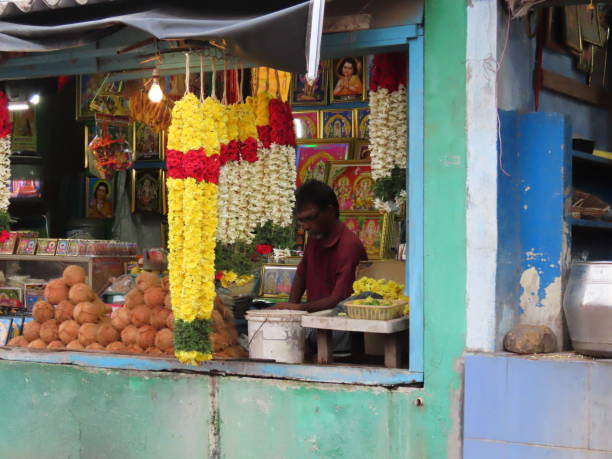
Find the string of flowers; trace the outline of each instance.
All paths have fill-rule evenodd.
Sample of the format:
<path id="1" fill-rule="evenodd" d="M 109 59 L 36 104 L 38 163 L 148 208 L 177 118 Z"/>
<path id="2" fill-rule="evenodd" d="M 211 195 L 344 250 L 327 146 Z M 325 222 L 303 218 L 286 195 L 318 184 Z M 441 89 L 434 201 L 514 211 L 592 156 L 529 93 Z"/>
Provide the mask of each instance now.
<path id="1" fill-rule="evenodd" d="M 218 102 L 209 98 L 201 103 L 192 93 L 188 93 L 175 104 L 168 139 L 167 165 L 168 175 L 167 181 L 169 210 L 169 258 L 170 286 L 175 324 L 174 347 L 177 358 L 184 363 L 195 365 L 212 358 L 211 333 L 211 318 L 215 296 L 215 239 L 217 224 L 217 186 L 221 162 L 216 120 L 222 108 Z"/>
<path id="2" fill-rule="evenodd" d="M 11 219 L 8 212 L 10 195 L 9 183 L 10 181 L 10 165 L 11 143 L 12 126 L 8 109 L 8 99 L 4 92 L 0 92 L 0 242 L 6 241 L 9 237 L 10 223 Z"/>
<path id="3" fill-rule="evenodd" d="M 407 159 L 406 72 L 406 58 L 405 53 L 378 54 L 374 57 L 369 95 L 370 100 L 369 141 L 371 156 L 372 177 L 377 183 L 375 194 L 375 206 L 381 211 L 396 211 L 405 201 L 405 194 L 395 189 L 395 178 L 405 173 Z"/>

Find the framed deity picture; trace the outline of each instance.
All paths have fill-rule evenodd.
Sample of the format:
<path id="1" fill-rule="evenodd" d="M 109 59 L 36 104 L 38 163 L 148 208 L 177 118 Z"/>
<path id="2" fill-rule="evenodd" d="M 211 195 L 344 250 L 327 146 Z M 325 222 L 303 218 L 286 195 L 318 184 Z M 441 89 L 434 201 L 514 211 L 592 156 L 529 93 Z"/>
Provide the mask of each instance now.
<path id="1" fill-rule="evenodd" d="M 364 57 L 343 57 L 345 58 L 335 59 L 332 62 L 331 72 L 330 97 L 332 103 L 337 102 L 341 102 L 362 101 L 366 99 L 366 90 L 365 83 L 366 67 Z"/>
<path id="2" fill-rule="evenodd" d="M 93 119 L 95 114 L 100 113 L 117 116 L 125 116 L 129 115 L 129 103 L 122 95 L 122 82 L 111 82 L 109 79 L 109 74 L 93 74 L 91 75 L 80 75 L 77 80 L 76 115 L 77 120 Z"/>
<path id="3" fill-rule="evenodd" d="M 56 239 L 44 239 L 40 238 L 38 241 L 38 246 L 36 252 L 37 255 L 52 256 L 56 255 L 58 240 Z"/>
<path id="4" fill-rule="evenodd" d="M 161 169 L 152 169 L 145 168 L 141 169 L 132 169 L 131 192 L 131 209 L 133 213 L 156 214 L 161 214 L 165 213 L 165 193 L 164 174 Z"/>
<path id="5" fill-rule="evenodd" d="M 289 96 L 291 105 L 323 105 L 327 103 L 328 82 L 329 62 L 324 61 L 319 64 L 319 69 L 315 81 L 311 84 L 308 83 L 305 74 L 292 74 L 290 91 Z"/>
<path id="6" fill-rule="evenodd" d="M 68 251 L 67 255 L 70 256 L 78 256 L 80 253 L 80 242 L 79 240 L 71 239 L 68 243 Z"/>
<path id="7" fill-rule="evenodd" d="M 356 160 L 370 160 L 370 150 L 369 141 L 364 139 L 355 140 L 353 150 L 353 158 Z"/>
<path id="8" fill-rule="evenodd" d="M 290 293 L 293 281 L 297 271 L 297 265 L 263 265 L 261 268 L 260 289 L 259 293 L 260 297 L 269 298 L 288 298 Z"/>
<path id="9" fill-rule="evenodd" d="M 0 346 L 6 345 L 9 339 L 9 336 L 12 330 L 12 321 L 13 321 L 12 317 L 0 317 Z"/>
<path id="10" fill-rule="evenodd" d="M 353 136 L 353 111 L 349 109 L 345 110 L 323 110 L 321 113 L 321 134 L 323 138 L 345 138 Z"/>
<path id="11" fill-rule="evenodd" d="M 68 254 L 69 240 L 65 239 L 60 239 L 57 244 L 57 248 L 56 253 L 57 256 L 68 256 Z"/>
<path id="12" fill-rule="evenodd" d="M 317 139 L 309 143 L 302 141 L 298 142 L 296 154 L 297 168 L 296 186 L 300 186 L 306 181 L 310 179 L 325 181 L 326 173 L 326 166 L 329 161 L 340 160 L 345 160 L 349 158 L 351 147 L 351 139 Z"/>
<path id="13" fill-rule="evenodd" d="M 328 163 L 327 184 L 332 187 L 338 199 L 339 207 L 340 211 L 375 211 L 374 204 L 374 182 L 371 176 L 371 166 L 369 161 L 350 160 L 348 161 L 331 161 Z"/>
<path id="14" fill-rule="evenodd" d="M 34 255 L 36 252 L 37 243 L 37 239 L 19 239 L 19 242 L 17 250 L 17 254 L 22 255 Z"/>
<path id="15" fill-rule="evenodd" d="M 94 177 L 86 177 L 86 207 L 85 214 L 87 218 L 104 219 L 111 219 L 114 215 L 114 200 L 113 189 L 111 180 L 106 180 Z"/>
<path id="16" fill-rule="evenodd" d="M 32 108 L 20 111 L 11 111 L 10 116 L 12 124 L 11 147 L 11 152 L 37 152 L 37 146 L 36 111 Z"/>
<path id="17" fill-rule="evenodd" d="M 17 244 L 18 238 L 17 234 L 13 233 L 10 233 L 8 239 L 2 243 L 0 243 L 0 254 L 14 254 Z"/>
<path id="18" fill-rule="evenodd" d="M 354 136 L 361 139 L 366 139 L 369 135 L 369 128 L 370 108 L 358 108 L 354 110 L 353 118 L 354 120 Z"/>
<path id="19" fill-rule="evenodd" d="M 319 112 L 314 110 L 312 111 L 294 111 L 293 113 L 294 125 L 297 139 L 312 139 L 319 138 Z"/>
<path id="20" fill-rule="evenodd" d="M 364 213 L 350 212 L 340 212 L 340 219 L 354 234 L 358 236 L 364 246 L 369 259 L 371 260 L 384 258 L 387 246 L 389 227 L 387 214 L 375 212 Z"/>
<path id="21" fill-rule="evenodd" d="M 157 133 L 150 127 L 142 123 L 136 123 L 138 122 L 132 124 L 133 134 L 132 133 L 133 143 L 133 149 L 136 161 L 162 161 L 165 159 L 164 150 L 164 144 L 163 133 Z"/>

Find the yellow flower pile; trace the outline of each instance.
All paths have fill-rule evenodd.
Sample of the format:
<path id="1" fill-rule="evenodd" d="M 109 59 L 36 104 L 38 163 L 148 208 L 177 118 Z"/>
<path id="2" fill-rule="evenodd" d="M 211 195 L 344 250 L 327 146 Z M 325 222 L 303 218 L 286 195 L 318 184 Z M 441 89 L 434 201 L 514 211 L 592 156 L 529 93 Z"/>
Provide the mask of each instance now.
<path id="1" fill-rule="evenodd" d="M 378 280 L 366 277 L 364 277 L 354 282 L 353 287 L 353 295 L 358 295 L 367 292 L 375 293 L 384 297 L 379 302 L 390 302 L 400 300 L 410 302 L 408 297 L 404 293 L 405 286 L 390 280 L 382 279 Z M 356 300 L 354 304 L 370 304 L 373 300 L 372 296 L 361 300 Z M 409 313 L 409 303 L 408 303 L 403 311 L 405 315 Z"/>
<path id="2" fill-rule="evenodd" d="M 222 271 L 223 275 L 220 281 L 222 287 L 227 288 L 234 286 L 239 287 L 246 285 L 254 279 L 254 275 L 243 275 L 239 276 L 233 271 Z"/>

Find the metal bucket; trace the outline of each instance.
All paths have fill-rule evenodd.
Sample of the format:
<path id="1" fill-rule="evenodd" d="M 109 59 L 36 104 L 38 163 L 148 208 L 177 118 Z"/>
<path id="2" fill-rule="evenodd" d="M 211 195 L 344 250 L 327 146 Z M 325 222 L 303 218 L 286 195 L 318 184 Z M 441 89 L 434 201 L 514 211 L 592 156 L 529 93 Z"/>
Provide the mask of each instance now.
<path id="1" fill-rule="evenodd" d="M 600 357 L 612 358 L 612 262 L 577 262 L 571 264 L 569 279 L 565 290 L 563 306 L 567 320 L 571 340 L 575 351 L 582 354 Z"/>

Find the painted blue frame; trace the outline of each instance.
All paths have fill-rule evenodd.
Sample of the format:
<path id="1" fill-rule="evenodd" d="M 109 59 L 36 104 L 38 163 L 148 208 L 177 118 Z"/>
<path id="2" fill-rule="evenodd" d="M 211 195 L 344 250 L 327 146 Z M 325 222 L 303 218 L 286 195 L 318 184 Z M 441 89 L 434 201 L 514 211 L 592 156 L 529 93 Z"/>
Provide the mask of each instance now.
<path id="1" fill-rule="evenodd" d="M 407 230 L 409 255 L 406 283 L 411 302 L 409 349 L 409 366 L 408 370 L 361 367 L 328 367 L 312 365 L 286 365 L 255 362 L 206 362 L 200 369 L 186 368 L 200 373 L 221 372 L 265 377 L 293 379 L 308 381 L 376 385 L 395 385 L 419 383 L 424 381 L 424 357 L 423 250 L 424 229 L 423 194 L 424 190 L 423 163 L 424 153 L 423 130 L 424 94 L 424 39 L 422 26 L 417 25 L 407 25 L 395 27 L 324 35 L 321 54 L 324 59 L 349 55 L 361 55 L 397 51 L 408 52 L 408 100 L 406 109 L 408 120 L 408 168 L 406 188 L 408 195 Z M 64 75 L 69 68 L 73 74 L 102 72 L 138 67 L 139 58 L 131 53 L 122 58 L 116 55 L 117 48 L 134 41 L 138 34 L 131 33 L 128 40 L 124 32 L 104 39 L 97 46 L 91 45 L 77 50 L 53 52 L 0 62 L 0 79 L 32 77 L 44 75 Z M 181 366 L 152 360 L 148 364 L 145 359 L 110 356 L 95 358 L 76 353 L 61 353 L 67 360 L 48 352 L 35 355 L 1 351 L 0 358 L 56 363 L 71 363 L 109 368 L 132 368 L 146 370 L 182 370 Z M 166 70 L 180 66 L 178 62 L 167 62 Z M 176 57 L 182 66 L 182 57 Z"/>

